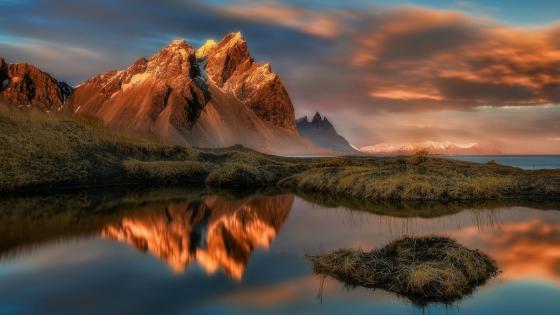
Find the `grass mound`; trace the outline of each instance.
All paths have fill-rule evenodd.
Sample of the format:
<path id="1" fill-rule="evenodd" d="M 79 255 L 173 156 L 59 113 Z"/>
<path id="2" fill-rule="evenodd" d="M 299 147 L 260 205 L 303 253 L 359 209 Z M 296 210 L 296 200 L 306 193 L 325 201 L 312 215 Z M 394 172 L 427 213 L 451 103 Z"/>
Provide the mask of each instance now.
<path id="1" fill-rule="evenodd" d="M 507 166 L 491 164 L 480 164 L 426 156 L 414 156 L 407 159 L 398 158 L 370 159 L 358 158 L 341 165 L 312 167 L 280 181 L 279 185 L 293 191 L 307 193 L 320 193 L 364 200 L 450 201 L 471 200 L 485 200 L 513 198 L 525 198 L 560 199 L 560 170 L 549 170 L 529 171 Z"/>
<path id="2" fill-rule="evenodd" d="M 380 249 L 369 252 L 365 252 L 358 250 L 341 249 L 330 253 L 307 257 L 312 261 L 315 273 L 327 275 L 344 282 L 349 285 L 383 289 L 408 298 L 418 304 L 423 305 L 433 302 L 449 303 L 470 293 L 478 286 L 497 274 L 498 270 L 494 261 L 486 255 L 476 250 L 469 249 L 446 237 L 407 237 L 392 242 Z"/>

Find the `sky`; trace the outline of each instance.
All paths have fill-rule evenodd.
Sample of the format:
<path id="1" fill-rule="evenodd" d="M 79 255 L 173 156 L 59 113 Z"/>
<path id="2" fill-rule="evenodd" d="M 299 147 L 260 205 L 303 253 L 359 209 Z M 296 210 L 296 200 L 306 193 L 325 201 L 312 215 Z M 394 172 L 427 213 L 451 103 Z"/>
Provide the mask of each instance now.
<path id="1" fill-rule="evenodd" d="M 167 1 L 143 0 L 0 0 L 0 55 L 10 62 L 26 62 L 34 64 L 59 79 L 75 85 L 97 73 L 126 67 L 140 56 L 150 56 L 173 39 L 183 38 L 196 47 L 208 39 L 219 39 L 228 33 L 240 31 L 246 39 L 252 54 L 259 63 L 269 62 L 282 79 L 293 101 L 297 116 L 310 115 L 318 111 L 325 115 L 350 142 L 357 147 L 424 143 L 428 141 L 469 146 L 475 144 L 477 152 L 507 154 L 560 154 L 560 1 L 493 1 L 413 0 L 405 1 L 357 0 L 353 1 L 317 0 L 171 0 Z"/>

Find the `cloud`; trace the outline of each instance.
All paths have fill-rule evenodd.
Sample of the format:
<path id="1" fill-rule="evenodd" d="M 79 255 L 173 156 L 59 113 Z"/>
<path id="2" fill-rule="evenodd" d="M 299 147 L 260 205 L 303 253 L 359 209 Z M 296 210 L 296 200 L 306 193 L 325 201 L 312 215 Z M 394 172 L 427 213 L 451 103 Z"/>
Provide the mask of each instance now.
<path id="1" fill-rule="evenodd" d="M 219 39 L 228 32 L 239 31 L 243 33 L 256 60 L 271 63 L 273 70 L 279 73 L 295 105 L 298 116 L 317 111 L 327 115 L 341 133 L 359 147 L 379 143 L 419 143 L 429 140 L 440 142 L 475 143 L 505 152 L 519 152 L 519 148 L 533 152 L 559 152 L 558 142 L 550 140 L 560 134 L 557 124 L 560 114 L 558 109 L 543 106 L 560 103 L 560 25 L 526 29 L 504 24 L 488 18 L 449 10 L 438 10 L 409 6 L 382 7 L 366 5 L 367 1 L 337 2 L 270 0 L 263 1 L 135 0 L 72 1 L 68 0 L 29 0 L 0 2 L 1 9 L 11 12 L 0 16 L 0 53 L 10 62 L 31 62 L 60 79 L 76 84 L 99 72 L 125 67 L 141 56 L 150 56 L 173 38 L 184 37 L 196 47 L 209 38 Z M 477 12 L 470 2 L 456 2 L 458 10 Z M 526 112 L 520 113 L 511 108 L 521 108 Z M 413 127 L 421 124 L 428 127 Z"/>
<path id="2" fill-rule="evenodd" d="M 518 29 L 489 20 L 450 11 L 436 11 L 412 7 L 408 8 L 382 10 L 383 14 L 373 13 L 361 15 L 366 25 L 356 30 L 353 37 L 354 49 L 349 62 L 355 72 L 360 74 L 371 87 L 369 94 L 378 108 L 392 109 L 393 104 L 377 98 L 397 86 L 401 94 L 417 94 L 417 90 L 428 90 L 439 97 L 423 97 L 432 101 L 421 108 L 441 108 L 441 101 L 449 108 L 475 107 L 482 105 L 500 106 L 511 105 L 531 105 L 558 102 L 560 79 L 560 50 L 556 42 L 559 27 L 555 26 L 533 30 Z M 399 98 L 413 104 L 419 98 Z"/>
<path id="3" fill-rule="evenodd" d="M 339 131 L 350 139 L 352 143 L 360 147 L 389 143 L 397 145 L 415 143 L 422 143 L 428 141 L 443 143 L 447 142 L 461 144 L 478 143 L 475 153 L 484 153 L 521 154 L 525 153 L 544 154 L 558 153 L 560 149 L 559 141 L 554 141 L 560 133 L 560 105 L 546 105 L 532 106 L 494 107 L 481 107 L 466 111 L 456 111 L 447 109 L 438 111 L 400 112 L 390 112 L 366 114 L 345 114 L 342 120 L 337 120 L 338 116 L 328 116 L 330 120 L 338 127 Z M 356 130 L 351 127 L 357 125 L 366 129 Z M 349 121 L 350 128 L 346 128 L 344 121 Z"/>
<path id="4" fill-rule="evenodd" d="M 265 24 L 275 24 L 295 29 L 308 34 L 321 37 L 334 37 L 340 34 L 341 23 L 334 13 L 319 12 L 314 9 L 297 8 L 284 5 L 275 2 L 267 4 L 259 1 L 247 1 L 237 5 L 233 5 L 224 6 L 220 8 L 225 14 Z"/>
<path id="5" fill-rule="evenodd" d="M 444 98 L 436 91 L 422 91 L 411 88 L 404 88 L 400 89 L 396 87 L 395 89 L 385 90 L 375 90 L 370 93 L 371 97 L 382 98 L 400 100 L 406 101 L 413 100 L 441 100 Z"/>

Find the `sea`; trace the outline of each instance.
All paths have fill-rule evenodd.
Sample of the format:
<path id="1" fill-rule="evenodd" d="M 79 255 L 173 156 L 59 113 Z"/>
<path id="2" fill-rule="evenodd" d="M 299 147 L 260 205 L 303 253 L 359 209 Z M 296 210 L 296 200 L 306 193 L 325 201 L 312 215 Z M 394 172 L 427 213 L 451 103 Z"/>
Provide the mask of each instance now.
<path id="1" fill-rule="evenodd" d="M 534 170 L 537 169 L 560 169 L 560 155 L 459 155 L 455 156 L 448 156 L 448 157 L 459 160 L 480 163 L 485 163 L 493 160 L 499 164 L 517 167 L 524 169 Z"/>

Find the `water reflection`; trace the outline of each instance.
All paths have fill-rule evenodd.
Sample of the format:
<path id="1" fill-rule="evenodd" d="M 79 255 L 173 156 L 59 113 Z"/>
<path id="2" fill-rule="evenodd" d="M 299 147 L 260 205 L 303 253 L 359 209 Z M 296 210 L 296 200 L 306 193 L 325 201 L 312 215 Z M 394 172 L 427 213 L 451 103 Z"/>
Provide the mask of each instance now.
<path id="1" fill-rule="evenodd" d="M 293 195 L 278 195 L 280 196 L 259 197 L 247 200 L 238 201 L 216 196 L 207 197 L 193 201 L 172 203 L 161 208 L 154 208 L 140 214 L 126 215 L 116 224 L 109 224 L 100 231 L 103 237 L 125 242 L 143 251 L 148 251 L 163 260 L 175 271 L 181 273 L 192 263 L 196 261 L 211 275 L 220 268 L 233 278 L 240 280 L 252 250 L 257 247 L 269 248 L 271 242 L 286 219 L 293 203 Z"/>
<path id="2" fill-rule="evenodd" d="M 305 255 L 347 247 L 358 247 L 367 250 L 382 246 L 402 235 L 448 235 L 467 247 L 481 250 L 496 260 L 503 273 L 462 302 L 460 308 L 451 310 L 432 305 L 430 314 L 473 314 L 522 313 L 557 314 L 560 310 L 560 215 L 559 205 L 514 202 L 475 204 L 369 204 L 316 196 L 273 195 L 256 192 L 237 194 L 191 189 L 163 189 L 142 191 L 76 192 L 60 196 L 0 199 L 0 313 L 71 314 L 77 297 L 81 308 L 90 309 L 92 313 L 115 314 L 238 313 L 242 314 L 283 313 L 346 313 L 351 306 L 354 313 L 406 314 L 412 312 L 410 303 L 384 292 L 365 290 L 345 291 L 343 284 L 333 280 L 324 282 L 323 305 L 315 298 L 322 279 L 313 274 Z M 518 297 L 528 295 L 539 302 L 528 303 Z"/>
<path id="3" fill-rule="evenodd" d="M 502 223 L 495 230 L 482 231 L 474 227 L 468 228 L 458 231 L 448 231 L 447 233 L 458 239 L 463 239 L 473 244 L 482 250 L 488 252 L 499 264 L 502 271 L 501 280 L 535 279 L 560 283 L 560 222 L 558 212 L 540 213 L 542 214 L 520 221 L 510 221 Z"/>

